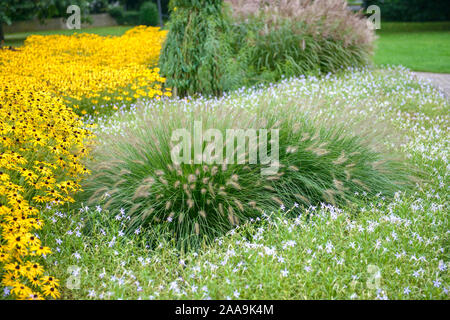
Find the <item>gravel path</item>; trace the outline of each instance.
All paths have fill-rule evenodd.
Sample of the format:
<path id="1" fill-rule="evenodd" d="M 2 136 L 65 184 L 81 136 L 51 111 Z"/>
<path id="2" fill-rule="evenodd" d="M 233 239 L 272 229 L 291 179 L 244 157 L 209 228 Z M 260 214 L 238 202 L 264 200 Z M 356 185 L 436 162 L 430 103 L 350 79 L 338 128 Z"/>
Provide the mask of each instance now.
<path id="1" fill-rule="evenodd" d="M 413 72 L 413 74 L 420 78 L 424 79 L 429 80 L 437 87 L 450 99 L 450 74 L 442 74 L 423 72 Z"/>

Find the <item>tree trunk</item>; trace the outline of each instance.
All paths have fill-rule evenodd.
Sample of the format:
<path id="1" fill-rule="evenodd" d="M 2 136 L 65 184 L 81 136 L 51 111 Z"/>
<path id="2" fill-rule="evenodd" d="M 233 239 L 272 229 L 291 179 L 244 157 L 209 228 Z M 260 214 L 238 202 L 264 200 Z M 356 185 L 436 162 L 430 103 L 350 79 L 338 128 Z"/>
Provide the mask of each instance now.
<path id="1" fill-rule="evenodd" d="M 157 0 L 158 10 L 159 16 L 159 20 L 160 26 L 162 29 L 163 25 L 162 10 L 161 4 L 161 0 Z"/>
<path id="2" fill-rule="evenodd" d="M 2 23 L 0 20 L 0 46 L 1 48 L 4 44 L 4 39 L 5 41 L 4 35 Z"/>

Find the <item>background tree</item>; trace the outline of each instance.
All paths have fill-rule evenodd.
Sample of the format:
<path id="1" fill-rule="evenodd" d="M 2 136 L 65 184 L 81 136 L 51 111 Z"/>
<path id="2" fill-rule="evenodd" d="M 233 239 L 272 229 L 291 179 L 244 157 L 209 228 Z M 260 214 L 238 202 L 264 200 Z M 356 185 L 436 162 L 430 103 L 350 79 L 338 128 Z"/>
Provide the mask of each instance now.
<path id="1" fill-rule="evenodd" d="M 82 13 L 87 13 L 89 10 L 89 2 L 86 0 L 0 0 L 0 45 L 3 45 L 4 41 L 3 23 L 9 25 L 15 21 L 29 20 L 36 17 L 43 21 L 46 19 L 54 17 L 63 17 L 67 15 L 66 11 L 68 6 L 73 5 L 78 5 L 80 8 Z"/>
<path id="2" fill-rule="evenodd" d="M 38 7 L 39 0 L 34 1 L 12 0 L 1 0 L 0 3 L 0 46 L 2 46 L 4 42 L 4 37 L 3 24 L 7 24 L 9 25 L 14 21 L 21 20 L 25 20 L 32 17 L 34 9 Z"/>
<path id="3" fill-rule="evenodd" d="M 51 18 L 60 17 L 67 17 L 67 8 L 71 5 L 76 5 L 80 7 L 82 15 L 85 15 L 90 12 L 93 7 L 96 3 L 100 3 L 99 1 L 77 0 L 39 0 L 38 3 L 38 9 L 36 13 L 36 16 L 43 21 L 43 20 Z"/>

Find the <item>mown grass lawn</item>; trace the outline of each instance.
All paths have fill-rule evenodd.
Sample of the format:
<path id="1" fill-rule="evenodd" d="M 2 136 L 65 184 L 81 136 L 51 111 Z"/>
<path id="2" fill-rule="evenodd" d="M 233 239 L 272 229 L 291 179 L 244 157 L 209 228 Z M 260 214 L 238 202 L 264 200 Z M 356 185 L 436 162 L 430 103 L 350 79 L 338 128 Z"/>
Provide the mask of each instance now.
<path id="1" fill-rule="evenodd" d="M 377 33 L 378 36 L 376 53 L 374 59 L 375 64 L 380 65 L 402 65 L 409 68 L 414 71 L 418 71 L 442 73 L 450 73 L 450 22 L 436 23 L 392 23 L 382 22 L 381 29 Z"/>
<path id="2" fill-rule="evenodd" d="M 132 26 L 114 26 L 110 27 L 101 27 L 85 28 L 78 30 L 70 30 L 66 29 L 62 30 L 55 30 L 41 31 L 29 32 L 13 33 L 5 35 L 5 46 L 13 46 L 15 47 L 23 45 L 26 38 L 31 35 L 71 35 L 77 33 L 88 33 L 97 34 L 101 36 L 119 36 L 124 34 L 128 30 L 132 28 Z"/>

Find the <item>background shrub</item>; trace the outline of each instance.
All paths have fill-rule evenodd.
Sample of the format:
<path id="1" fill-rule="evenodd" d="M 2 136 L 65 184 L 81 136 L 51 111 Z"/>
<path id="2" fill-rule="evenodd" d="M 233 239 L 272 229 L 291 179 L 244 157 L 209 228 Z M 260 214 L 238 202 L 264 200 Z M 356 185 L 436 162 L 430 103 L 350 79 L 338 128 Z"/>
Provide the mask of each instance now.
<path id="1" fill-rule="evenodd" d="M 116 20 L 117 24 L 122 25 L 127 25 L 132 26 L 141 24 L 148 25 L 156 25 L 154 24 L 149 24 L 150 22 L 153 23 L 151 19 L 148 10 L 142 13 L 139 11 L 125 11 L 122 7 L 118 6 L 110 9 L 109 14 Z"/>
<path id="2" fill-rule="evenodd" d="M 172 10 L 168 36 L 164 45 L 160 59 L 161 74 L 167 78 L 167 85 L 174 88 L 174 92 L 180 96 L 193 95 L 198 93 L 217 95 L 236 85 L 232 79 L 239 79 L 239 72 L 229 71 L 234 64 L 230 41 L 231 23 L 223 11 L 223 0 L 192 1 L 184 0 L 173 0 L 170 4 Z"/>
<path id="3" fill-rule="evenodd" d="M 115 7 L 111 7 L 113 8 L 109 9 L 108 13 L 116 20 L 117 24 L 122 25 L 124 24 L 124 17 L 125 11 L 121 6 L 117 6 Z"/>
<path id="4" fill-rule="evenodd" d="M 143 25 L 154 26 L 158 25 L 159 21 L 159 16 L 157 6 L 152 2 L 146 2 L 141 5 L 139 12 L 139 23 Z"/>
<path id="5" fill-rule="evenodd" d="M 382 20 L 387 21 L 413 21 L 417 22 L 426 21 L 446 21 L 450 20 L 450 7 L 447 0 L 432 0 L 434 1 L 426 0 L 364 0 L 364 7 L 366 8 L 371 5 L 376 5 L 380 7 Z"/>
<path id="6" fill-rule="evenodd" d="M 124 11 L 123 18 L 123 24 L 126 25 L 138 25 L 139 23 L 140 15 L 139 11 Z"/>

